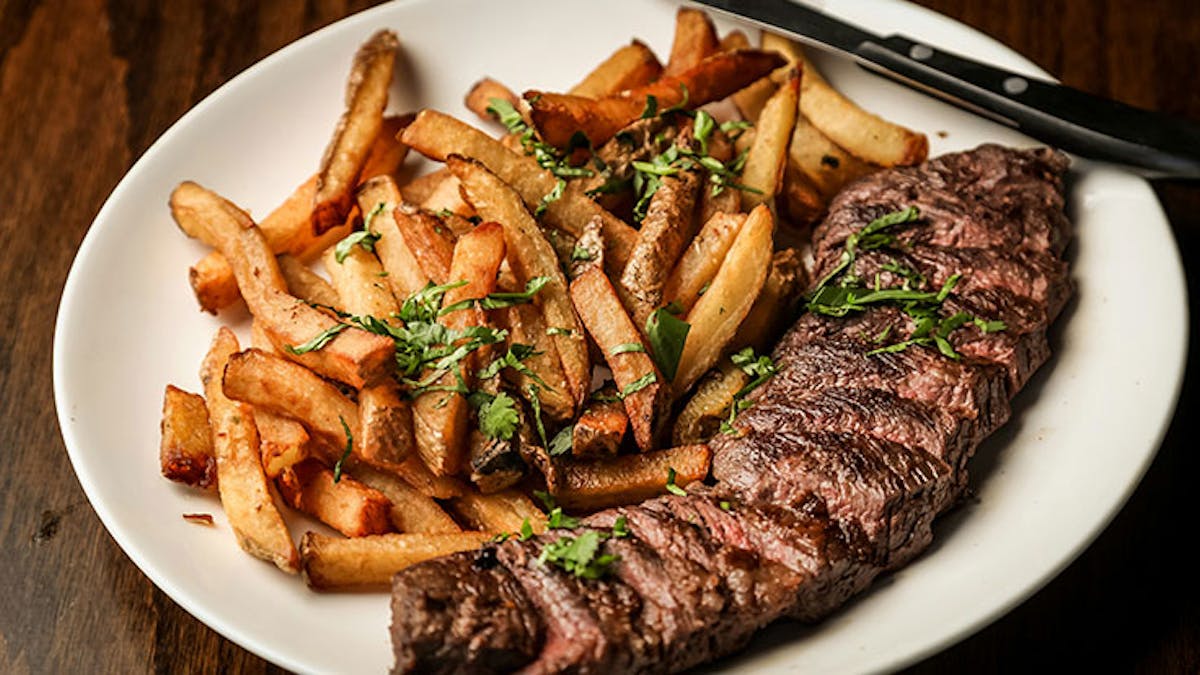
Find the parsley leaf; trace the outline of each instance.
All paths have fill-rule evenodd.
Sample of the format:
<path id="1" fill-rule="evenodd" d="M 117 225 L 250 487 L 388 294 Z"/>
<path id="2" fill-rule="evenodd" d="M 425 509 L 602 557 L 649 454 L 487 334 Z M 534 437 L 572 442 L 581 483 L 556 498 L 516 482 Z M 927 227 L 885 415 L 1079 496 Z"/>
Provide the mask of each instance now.
<path id="1" fill-rule="evenodd" d="M 581 520 L 578 518 L 564 514 L 561 507 L 554 507 L 548 515 L 547 526 L 552 529 L 573 529 L 579 527 Z"/>
<path id="2" fill-rule="evenodd" d="M 571 261 L 589 261 L 593 259 L 592 253 L 586 248 L 576 245 L 573 250 L 571 256 Z"/>
<path id="3" fill-rule="evenodd" d="M 625 353 L 643 353 L 647 351 L 641 343 L 635 342 L 631 342 L 629 343 L 622 343 L 617 345 L 610 350 L 609 355 L 613 356 Z"/>
<path id="4" fill-rule="evenodd" d="M 687 492 L 676 484 L 676 472 L 674 468 L 669 467 L 667 480 L 665 488 L 669 493 L 679 496 L 686 496 Z"/>
<path id="5" fill-rule="evenodd" d="M 525 518 L 521 527 L 519 541 L 527 541 L 535 535 L 529 519 Z"/>
<path id="6" fill-rule="evenodd" d="M 340 422 L 346 437 L 346 445 L 342 454 L 335 464 L 333 472 L 333 481 L 335 484 L 340 481 L 342 474 L 344 462 L 350 457 L 353 444 L 353 438 L 350 430 L 346 422 L 343 417 L 339 414 L 339 422 Z"/>
<path id="7" fill-rule="evenodd" d="M 721 423 L 720 430 L 726 434 L 736 434 L 733 424 L 738 414 L 742 411 L 750 407 L 751 403 L 745 399 L 747 395 L 770 379 L 778 370 L 776 365 L 768 355 L 756 355 L 752 347 L 747 347 L 730 356 L 731 362 L 752 378 L 745 386 L 735 393 L 731 402 L 727 419 Z"/>
<path id="8" fill-rule="evenodd" d="M 380 239 L 381 234 L 366 229 L 353 232 L 338 242 L 334 250 L 334 256 L 337 263 L 341 264 L 349 256 L 354 246 L 358 245 L 368 252 L 373 252 L 375 243 Z"/>
<path id="9" fill-rule="evenodd" d="M 515 432 L 520 420 L 514 401 L 507 393 L 501 392 L 479 406 L 478 413 L 479 429 L 488 438 L 504 440 L 510 440 Z"/>
<path id="10" fill-rule="evenodd" d="M 629 396 L 657 382 L 657 375 L 652 371 L 630 383 L 621 390 L 619 397 L 623 400 Z"/>
<path id="11" fill-rule="evenodd" d="M 547 451 L 552 456 L 557 456 L 569 453 L 573 447 L 573 435 L 574 425 L 568 425 L 559 431 L 550 442 Z"/>
<path id="12" fill-rule="evenodd" d="M 588 579 L 599 579 L 610 572 L 611 565 L 618 560 L 617 556 L 610 554 L 598 554 L 604 538 L 599 531 L 587 531 L 576 537 L 564 536 L 546 545 L 537 559 L 540 564 L 551 563 L 578 577 Z"/>
<path id="13" fill-rule="evenodd" d="M 651 346 L 653 359 L 668 381 L 674 378 L 691 327 L 689 323 L 677 318 L 666 308 L 661 308 L 654 311 L 647 320 L 646 333 Z"/>
<path id="14" fill-rule="evenodd" d="M 646 98 L 645 106 L 641 115 L 641 119 L 648 119 L 657 115 L 658 105 L 657 97 L 653 95 L 648 95 Z"/>
<path id="15" fill-rule="evenodd" d="M 322 331 L 306 342 L 300 345 L 284 345 L 285 350 L 289 353 L 295 355 L 301 355 L 313 351 L 321 349 L 334 339 L 336 335 L 350 327 L 348 324 L 338 323 Z"/>

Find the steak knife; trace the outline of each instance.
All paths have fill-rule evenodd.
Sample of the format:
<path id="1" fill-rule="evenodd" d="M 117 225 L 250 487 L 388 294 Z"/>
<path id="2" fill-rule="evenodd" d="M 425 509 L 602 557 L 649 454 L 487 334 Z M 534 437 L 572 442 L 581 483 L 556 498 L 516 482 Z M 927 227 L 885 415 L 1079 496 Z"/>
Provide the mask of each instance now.
<path id="1" fill-rule="evenodd" d="M 1099 97 L 1051 81 L 1025 76 L 971 59 L 901 35 L 880 36 L 791 0 L 695 0 L 714 9 L 788 35 L 804 43 L 850 56 L 863 66 L 926 93 L 1019 130 L 1042 141 L 1081 156 L 1125 165 L 1151 178 L 1200 179 L 1200 125 Z"/>

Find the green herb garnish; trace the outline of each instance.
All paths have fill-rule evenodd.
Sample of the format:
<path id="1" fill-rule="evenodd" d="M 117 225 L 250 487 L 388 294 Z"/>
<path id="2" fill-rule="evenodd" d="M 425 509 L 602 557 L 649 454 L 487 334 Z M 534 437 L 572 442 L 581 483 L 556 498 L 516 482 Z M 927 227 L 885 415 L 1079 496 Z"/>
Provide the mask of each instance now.
<path id="1" fill-rule="evenodd" d="M 299 345 L 284 345 L 285 351 L 294 355 L 301 355 L 313 351 L 321 349 L 334 339 L 339 333 L 350 327 L 348 324 L 338 323 L 322 331 L 312 338 L 304 343 Z"/>
<path id="2" fill-rule="evenodd" d="M 574 425 L 568 425 L 559 431 L 551 440 L 547 449 L 548 453 L 552 456 L 557 456 L 569 453 L 573 447 L 573 433 Z"/>
<path id="3" fill-rule="evenodd" d="M 669 467 L 667 480 L 665 488 L 669 493 L 679 496 L 686 496 L 687 492 L 676 484 L 676 472 L 673 467 Z"/>
<path id="4" fill-rule="evenodd" d="M 481 404 L 478 409 L 479 431 L 490 439 L 509 440 L 513 437 L 520 421 L 520 417 L 513 399 L 506 392 L 501 392 Z"/>
<path id="5" fill-rule="evenodd" d="M 689 323 L 678 318 L 666 308 L 661 308 L 654 311 L 646 321 L 646 334 L 651 346 L 653 359 L 668 381 L 673 380 L 691 327 Z"/>
<path id="6" fill-rule="evenodd" d="M 339 422 L 340 422 L 346 437 L 346 445 L 342 454 L 335 464 L 333 471 L 333 481 L 335 484 L 339 482 L 342 476 L 344 462 L 350 457 L 353 444 L 353 438 L 350 430 L 346 422 L 343 417 L 339 414 Z"/>
<path id="7" fill-rule="evenodd" d="M 631 342 L 629 343 L 622 343 L 617 345 L 610 350 L 609 355 L 612 356 L 625 353 L 643 353 L 647 351 L 641 343 L 635 342 Z"/>

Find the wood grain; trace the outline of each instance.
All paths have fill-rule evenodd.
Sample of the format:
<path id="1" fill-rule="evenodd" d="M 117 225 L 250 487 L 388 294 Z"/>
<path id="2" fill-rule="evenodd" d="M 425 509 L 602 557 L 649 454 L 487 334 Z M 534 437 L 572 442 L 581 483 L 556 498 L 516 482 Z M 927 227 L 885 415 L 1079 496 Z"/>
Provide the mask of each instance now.
<path id="1" fill-rule="evenodd" d="M 57 429 L 51 387 L 51 346 L 54 311 L 74 252 L 104 199 L 130 165 L 167 127 L 204 96 L 254 62 L 311 31 L 372 3 L 358 0 L 176 1 L 0 0 L 0 314 L 6 321 L 0 344 L 0 672 L 279 672 L 277 668 L 231 644 L 180 609 L 140 574 L 104 531 L 75 480 Z M 1192 485 L 1200 472 L 1195 414 L 1178 415 L 1155 463 L 1127 507 L 1094 546 L 1046 588 L 993 626 L 912 668 L 917 673 L 1006 672 L 1046 668 L 1191 672 L 1200 671 L 1200 594 L 1191 559 L 1182 549 L 1200 516 Z M 1200 11 L 1191 0 L 924 0 L 925 4 L 997 37 L 1074 86 L 1200 121 L 1200 92 L 1194 73 L 1200 61 Z M 1156 185 L 1174 225 L 1185 261 L 1200 261 L 1200 191 L 1194 185 Z M 1193 355 L 1179 410 L 1195 412 L 1200 401 Z M 1197 346 L 1199 303 L 1191 301 L 1193 347 Z M 1191 297 L 1200 297 L 1194 273 Z"/>

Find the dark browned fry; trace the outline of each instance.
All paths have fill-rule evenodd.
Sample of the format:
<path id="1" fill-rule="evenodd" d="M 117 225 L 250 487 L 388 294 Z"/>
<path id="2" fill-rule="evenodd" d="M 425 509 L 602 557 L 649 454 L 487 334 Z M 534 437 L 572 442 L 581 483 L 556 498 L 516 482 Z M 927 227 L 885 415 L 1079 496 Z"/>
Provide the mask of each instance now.
<path id="1" fill-rule="evenodd" d="M 702 480 L 708 475 L 712 454 L 707 445 L 688 445 L 639 454 L 625 455 L 601 461 L 570 460 L 564 468 L 564 486 L 555 496 L 559 504 L 568 509 L 592 510 L 625 504 L 636 503 L 665 492 L 671 473 L 674 469 L 674 485 L 684 489 L 690 482 Z"/>
<path id="2" fill-rule="evenodd" d="M 630 423 L 622 402 L 616 400 L 618 391 L 615 386 L 609 384 L 597 391 L 597 395 L 586 404 L 581 414 L 574 424 L 572 432 L 572 454 L 578 457 L 599 457 L 615 455 Z"/>
<path id="3" fill-rule="evenodd" d="M 217 464 L 210 433 L 208 411 L 203 397 L 183 390 L 168 384 L 164 394 L 161 428 L 160 465 L 163 475 L 168 479 L 208 490 L 216 486 L 217 475 Z"/>

